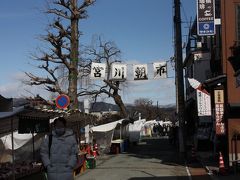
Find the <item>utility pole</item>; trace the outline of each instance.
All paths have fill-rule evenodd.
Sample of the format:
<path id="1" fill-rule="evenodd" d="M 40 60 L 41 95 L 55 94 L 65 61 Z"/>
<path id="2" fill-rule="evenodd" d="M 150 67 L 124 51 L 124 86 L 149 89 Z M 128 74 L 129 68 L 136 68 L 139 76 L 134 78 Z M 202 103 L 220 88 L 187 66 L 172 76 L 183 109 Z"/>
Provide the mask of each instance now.
<path id="1" fill-rule="evenodd" d="M 184 90 L 183 71 L 183 66 L 182 47 L 182 41 L 181 22 L 181 21 L 180 0 L 174 0 L 174 13 L 175 11 L 174 18 L 174 23 L 175 53 L 175 74 L 176 94 L 176 108 L 177 116 L 179 123 L 179 152 L 184 154 L 185 152 L 185 147 L 184 128 L 184 123 L 185 125 L 184 118 L 184 111 L 185 107 L 184 98 Z"/>

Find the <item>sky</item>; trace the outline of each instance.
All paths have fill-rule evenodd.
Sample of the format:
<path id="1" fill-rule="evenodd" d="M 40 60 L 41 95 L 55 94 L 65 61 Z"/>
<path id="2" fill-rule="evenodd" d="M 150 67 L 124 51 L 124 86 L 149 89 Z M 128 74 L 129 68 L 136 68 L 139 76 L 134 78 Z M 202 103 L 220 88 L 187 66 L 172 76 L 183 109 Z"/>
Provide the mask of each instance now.
<path id="1" fill-rule="evenodd" d="M 80 44 L 90 44 L 93 36 L 98 35 L 102 36 L 106 41 L 114 41 L 117 46 L 122 52 L 121 57 L 123 61 L 129 65 L 133 64 L 142 63 L 150 65 L 154 62 L 163 61 L 167 61 L 174 55 L 173 42 L 173 0 L 96 0 L 96 4 L 88 9 L 88 18 L 80 22 L 79 26 L 80 30 L 83 34 L 80 38 Z M 25 97 L 39 94 L 46 98 L 50 97 L 48 92 L 38 87 L 31 87 L 23 85 L 22 81 L 25 77 L 24 72 L 32 72 L 40 74 L 43 73 L 36 68 L 30 57 L 31 53 L 36 52 L 37 48 L 42 45 L 39 40 L 39 35 L 44 34 L 47 25 L 49 21 L 48 17 L 43 12 L 46 4 L 46 0 L 11 0 L 13 1 L 2 0 L 0 7 L 0 20 L 1 24 L 0 33 L 1 40 L 0 43 L 0 59 L 1 63 L 0 72 L 0 94 L 6 97 Z M 125 103 L 133 103 L 135 99 L 144 98 L 150 99 L 156 104 L 158 100 L 159 105 L 175 104 L 175 87 L 174 70 L 168 61 L 168 74 L 169 78 L 159 80 L 135 81 L 129 80 L 126 87 L 122 88 L 121 95 Z M 190 21 L 194 19 L 196 12 L 196 0 L 181 0 L 183 41 L 185 41 Z"/>

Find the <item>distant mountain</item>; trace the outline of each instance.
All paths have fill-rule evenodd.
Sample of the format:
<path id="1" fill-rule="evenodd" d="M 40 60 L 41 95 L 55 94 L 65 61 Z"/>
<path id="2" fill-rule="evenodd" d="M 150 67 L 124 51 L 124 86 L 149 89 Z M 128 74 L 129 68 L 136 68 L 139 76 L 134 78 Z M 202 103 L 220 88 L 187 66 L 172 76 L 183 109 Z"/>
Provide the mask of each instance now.
<path id="1" fill-rule="evenodd" d="M 119 111 L 119 107 L 116 105 L 108 103 L 102 102 L 97 102 L 90 105 L 90 112 L 95 112 L 110 111 Z M 79 102 L 79 108 L 83 113 L 84 111 L 84 107 L 83 102 Z"/>
<path id="2" fill-rule="evenodd" d="M 176 108 L 176 104 L 168 104 L 166 105 L 160 105 L 159 108 Z"/>
<path id="3" fill-rule="evenodd" d="M 29 104 L 29 100 L 28 100 L 24 98 L 13 98 L 13 107 L 17 107 L 22 106 Z"/>
<path id="4" fill-rule="evenodd" d="M 176 104 L 169 104 L 165 105 L 159 105 L 158 107 L 162 109 L 164 109 L 167 108 L 165 109 L 171 108 L 169 109 L 174 108 L 176 108 Z M 130 104 L 126 104 L 127 109 L 131 109 L 135 107 L 135 105 Z M 155 105 L 155 107 L 156 107 L 156 106 Z"/>

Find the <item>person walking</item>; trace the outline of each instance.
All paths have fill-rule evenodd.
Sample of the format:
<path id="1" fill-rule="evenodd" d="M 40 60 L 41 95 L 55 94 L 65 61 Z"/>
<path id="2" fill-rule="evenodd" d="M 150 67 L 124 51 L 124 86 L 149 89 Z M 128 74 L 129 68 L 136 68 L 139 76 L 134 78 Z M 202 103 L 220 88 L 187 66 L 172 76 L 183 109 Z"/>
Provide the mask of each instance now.
<path id="1" fill-rule="evenodd" d="M 61 117 L 58 118 L 54 120 L 54 128 L 51 134 L 50 135 L 45 137 L 40 148 L 40 153 L 43 164 L 47 171 L 47 178 L 50 180 L 73 180 L 73 170 L 77 163 L 77 157 L 78 149 L 77 142 L 72 130 L 68 129 L 66 129 L 66 122 L 65 118 Z"/>

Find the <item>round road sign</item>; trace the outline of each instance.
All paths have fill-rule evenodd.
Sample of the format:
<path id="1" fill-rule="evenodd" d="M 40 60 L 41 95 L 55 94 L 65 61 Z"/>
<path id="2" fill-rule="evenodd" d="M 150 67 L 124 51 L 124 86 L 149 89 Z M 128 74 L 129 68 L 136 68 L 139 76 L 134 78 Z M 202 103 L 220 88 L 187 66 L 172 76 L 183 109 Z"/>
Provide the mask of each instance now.
<path id="1" fill-rule="evenodd" d="M 59 95 L 56 99 L 56 106 L 61 109 L 64 109 L 68 107 L 70 103 L 70 100 L 68 96 L 63 94 Z"/>

